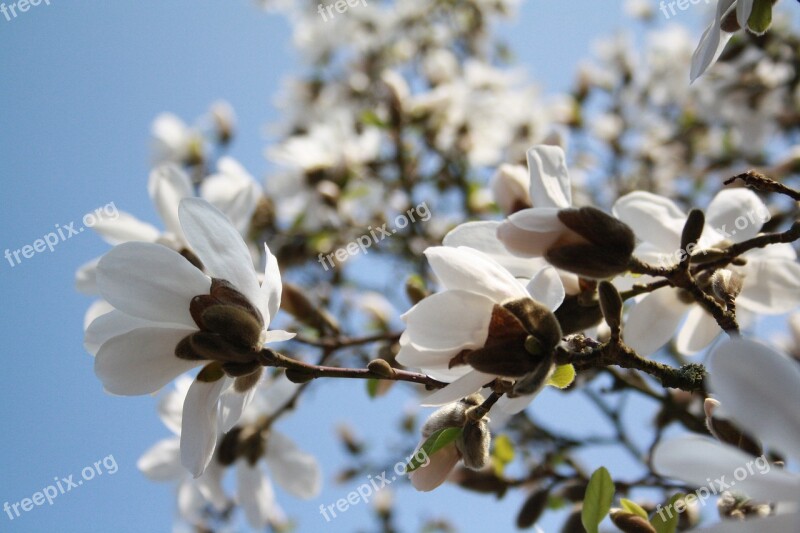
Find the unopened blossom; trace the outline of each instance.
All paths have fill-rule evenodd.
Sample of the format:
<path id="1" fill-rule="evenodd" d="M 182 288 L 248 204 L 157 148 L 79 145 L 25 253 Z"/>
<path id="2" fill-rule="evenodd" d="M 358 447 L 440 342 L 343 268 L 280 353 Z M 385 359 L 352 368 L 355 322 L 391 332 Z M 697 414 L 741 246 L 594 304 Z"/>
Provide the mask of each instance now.
<path id="1" fill-rule="evenodd" d="M 528 169 L 530 173 L 530 199 L 534 207 L 513 213 L 497 228 L 497 236 L 511 253 L 523 257 L 544 257 L 552 265 L 586 277 L 595 278 L 609 277 L 625 271 L 634 245 L 633 234 L 626 225 L 601 211 L 590 207 L 575 209 L 571 207 L 570 181 L 563 150 L 559 146 L 539 145 L 528 150 Z"/>
<path id="2" fill-rule="evenodd" d="M 265 245 L 266 259 L 264 281 L 260 286 L 248 249 L 239 233 L 220 211 L 201 199 L 187 198 L 180 203 L 179 217 L 184 236 L 204 268 L 206 274 L 179 253 L 159 244 L 134 242 L 120 244 L 103 257 L 98 264 L 97 280 L 101 295 L 115 310 L 94 319 L 86 331 L 85 346 L 95 357 L 95 371 L 109 393 L 123 395 L 140 395 L 155 392 L 180 375 L 198 367 L 203 367 L 189 389 L 183 411 L 181 454 L 184 465 L 197 477 L 205 470 L 216 444 L 219 415 L 223 432 L 232 427 L 249 401 L 261 371 L 259 353 L 266 343 L 290 339 L 295 335 L 279 330 L 268 330 L 268 326 L 280 307 L 281 281 L 276 261 Z M 223 396 L 230 388 L 236 393 Z"/>
<path id="3" fill-rule="evenodd" d="M 564 289 L 555 269 L 548 267 L 540 271 L 526 286 L 500 265 L 482 252 L 463 247 L 430 247 L 424 253 L 444 290 L 425 298 L 402 316 L 407 327 L 400 340 L 401 349 L 396 360 L 406 366 L 420 368 L 431 376 L 451 384 L 424 399 L 426 405 L 441 405 L 452 402 L 476 392 L 499 376 L 514 379 L 521 394 L 512 399 L 502 398 L 500 407 L 512 411 L 519 411 L 525 407 L 553 371 L 552 352 L 561 337 L 560 327 L 551 311 L 557 309 L 564 298 Z"/>
<path id="4" fill-rule="evenodd" d="M 631 226 L 640 240 L 634 253 L 638 257 L 657 266 L 672 266 L 688 252 L 700 258 L 712 248 L 718 248 L 757 236 L 763 224 L 769 217 L 768 207 L 753 192 L 745 189 L 729 189 L 718 192 L 705 210 L 705 226 L 694 250 L 681 251 L 681 233 L 688 217 L 672 200 L 643 191 L 637 191 L 624 196 L 615 203 L 614 212 L 618 218 Z M 683 354 L 693 354 L 705 348 L 721 333 L 721 329 L 712 316 L 681 289 L 664 287 L 647 294 L 633 306 L 622 330 L 626 343 L 643 356 L 650 355 L 669 341 L 677 329 L 676 347 Z M 790 244 L 777 244 L 752 250 L 740 256 L 747 262 L 743 265 L 732 264 L 725 268 L 737 276 L 736 282 L 741 282 L 741 291 L 735 299 L 737 316 L 741 324 L 748 324 L 755 314 L 783 314 L 800 305 L 800 268 L 795 251 Z M 646 283 L 650 278 L 645 276 L 632 280 L 638 283 Z M 714 277 L 708 279 L 710 291 Z"/>
<path id="5" fill-rule="evenodd" d="M 767 446 L 787 459 L 800 460 L 800 382 L 800 366 L 784 354 L 756 341 L 738 338 L 723 342 L 716 346 L 709 357 L 710 370 L 709 377 L 710 390 L 715 394 L 726 413 L 739 427 L 760 439 Z M 733 533 L 791 532 L 800 530 L 800 474 L 769 463 L 765 455 L 757 458 L 733 446 L 706 437 L 691 435 L 663 442 L 654 450 L 653 465 L 660 474 L 680 479 L 715 493 L 725 490 L 743 494 L 757 502 L 776 504 L 772 514 L 766 517 L 748 517 L 745 521 L 727 520 L 702 531 Z"/>
<path id="6" fill-rule="evenodd" d="M 504 214 L 508 215 L 525 208 L 531 207 L 529 191 L 530 187 L 530 177 L 527 169 L 519 165 L 502 164 L 491 179 L 490 186 L 496 202 Z"/>

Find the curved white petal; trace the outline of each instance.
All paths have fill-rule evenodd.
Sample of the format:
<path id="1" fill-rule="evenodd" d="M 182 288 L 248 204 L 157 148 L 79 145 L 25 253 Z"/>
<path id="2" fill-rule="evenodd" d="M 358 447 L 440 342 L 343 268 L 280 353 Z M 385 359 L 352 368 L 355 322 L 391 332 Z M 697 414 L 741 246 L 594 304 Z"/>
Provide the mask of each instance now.
<path id="1" fill-rule="evenodd" d="M 746 28 L 747 26 L 748 20 L 752 11 L 754 0 L 736 0 L 736 11 L 737 21 L 741 28 Z"/>
<path id="2" fill-rule="evenodd" d="M 180 204 L 179 215 L 184 234 L 188 242 L 202 263 L 207 273 L 211 276 L 229 281 L 259 309 L 263 309 L 267 307 L 260 289 L 250 253 L 240 234 L 220 211 L 204 200 L 197 198 L 185 198 Z"/>
<path id="3" fill-rule="evenodd" d="M 527 158 L 530 175 L 530 197 L 534 207 L 544 207 L 567 208 L 572 204 L 569 176 L 563 149 L 559 146 L 545 145 L 537 145 L 528 150 Z"/>
<path id="4" fill-rule="evenodd" d="M 209 293 L 211 280 L 176 252 L 158 244 L 130 242 L 122 244 L 114 248 L 99 261 L 97 279 L 101 294 L 114 307 L 127 314 L 157 322 L 176 323 L 196 327 L 189 311 L 189 303 L 194 296 Z"/>
<path id="5" fill-rule="evenodd" d="M 94 367 L 95 372 L 109 393 L 121 395 L 139 395 L 152 393 L 158 390 L 181 374 L 197 366 L 198 362 L 179 359 L 173 354 L 177 343 L 194 330 L 187 330 L 148 327 L 136 329 L 110 339 L 101 346 L 96 355 Z"/>
<path id="6" fill-rule="evenodd" d="M 725 189 L 716 194 L 706 209 L 706 223 L 718 230 L 725 230 L 720 232 L 734 242 L 741 242 L 757 236 L 764 222 L 770 218 L 769 210 L 762 200 L 752 191 L 748 189 L 738 188 L 740 189 Z"/>
<path id="7" fill-rule="evenodd" d="M 177 236 L 183 235 L 178 217 L 178 209 L 180 201 L 184 198 L 193 196 L 193 190 L 190 178 L 181 168 L 174 164 L 169 163 L 158 166 L 150 172 L 148 183 L 148 192 L 157 211 L 164 222 L 167 231 Z"/>
<path id="8" fill-rule="evenodd" d="M 98 257 L 80 266 L 76 272 L 75 279 L 75 286 L 76 290 L 84 294 L 92 295 L 97 294 L 98 291 L 96 283 L 96 269 L 99 262 L 100 258 Z"/>
<path id="9" fill-rule="evenodd" d="M 176 437 L 159 441 L 144 453 L 137 462 L 137 467 L 145 476 L 154 481 L 172 481 L 181 479 L 185 475 L 185 471 L 180 462 L 180 440 Z"/>
<path id="10" fill-rule="evenodd" d="M 218 511 L 222 511 L 229 505 L 229 500 L 222 486 L 222 479 L 227 469 L 215 461 L 211 461 L 202 476 L 194 480 L 198 489 L 206 500 Z"/>
<path id="11" fill-rule="evenodd" d="M 548 266 L 539 271 L 530 281 L 527 286 L 527 290 L 533 299 L 543 304 L 551 310 L 556 310 L 560 306 L 566 296 L 565 289 L 558 271 L 553 266 Z"/>
<path id="12" fill-rule="evenodd" d="M 248 227 L 261 195 L 260 188 L 253 178 L 238 161 L 225 155 L 217 163 L 219 173 L 206 178 L 201 185 L 200 190 L 201 197 L 207 200 L 227 216 L 240 233 L 244 234 Z"/>
<path id="13" fill-rule="evenodd" d="M 739 306 L 753 312 L 764 314 L 781 314 L 795 309 L 800 303 L 800 265 L 796 260 L 776 259 L 766 258 L 762 259 L 753 257 L 742 269 L 744 276 L 744 286 L 736 301 Z"/>
<path id="14" fill-rule="evenodd" d="M 511 254 L 497 236 L 497 231 L 502 222 L 498 221 L 476 221 L 461 224 L 449 232 L 443 239 L 443 246 L 454 247 L 466 246 L 477 250 L 485 254 L 511 273 L 515 278 L 531 278 L 541 269 L 549 265 L 544 259 L 536 258 L 519 257 Z"/>
<path id="15" fill-rule="evenodd" d="M 187 375 L 181 375 L 174 381 L 174 387 L 163 394 L 159 401 L 157 408 L 159 417 L 166 427 L 176 435 L 180 435 L 182 423 L 183 409 L 184 402 L 189 389 L 194 379 Z"/>
<path id="16" fill-rule="evenodd" d="M 730 415 L 744 428 L 778 450 L 796 459 L 800 458 L 800 374 L 800 368 L 795 361 L 765 345 L 751 340 L 740 338 L 721 343 L 713 351 L 709 358 L 710 370 L 709 377 L 711 388 Z"/>
<path id="17" fill-rule="evenodd" d="M 456 465 L 460 458 L 458 450 L 456 448 L 455 444 L 451 443 L 432 454 L 428 457 L 428 464 L 417 469 L 410 473 L 409 477 L 412 485 L 416 490 L 425 492 L 432 491 L 443 483 Z"/>
<path id="18" fill-rule="evenodd" d="M 264 280 L 260 288 L 262 294 L 261 301 L 263 308 L 260 309 L 267 326 L 272 321 L 277 314 L 280 307 L 282 288 L 282 282 L 279 268 L 276 257 L 272 254 L 266 243 L 264 244 L 265 254 L 265 265 Z"/>
<path id="19" fill-rule="evenodd" d="M 624 196 L 615 202 L 613 209 L 613 213 L 617 218 L 631 227 L 638 238 L 653 245 L 658 249 L 666 253 L 672 253 L 680 248 L 681 235 L 687 216 L 675 203 L 664 197 L 645 191 L 635 191 Z"/>
<path id="20" fill-rule="evenodd" d="M 498 303 L 510 298 L 519 298 L 527 295 L 523 286 L 505 269 L 486 255 L 474 249 L 467 247 L 461 247 L 455 248 L 442 246 L 428 248 L 424 252 L 432 269 L 444 287 L 448 289 L 466 291 L 482 295 Z"/>
<path id="21" fill-rule="evenodd" d="M 180 442 L 181 460 L 184 467 L 196 478 L 203 474 L 211 459 L 215 448 L 218 436 L 218 403 L 220 395 L 227 384 L 226 379 L 220 379 L 211 383 L 203 382 L 195 379 L 189 389 L 184 402 Z"/>
<path id="22" fill-rule="evenodd" d="M 760 458 L 758 463 L 752 456 L 732 446 L 726 445 L 710 438 L 694 435 L 680 437 L 659 444 L 653 453 L 653 466 L 660 474 L 686 481 L 696 486 L 719 490 L 719 481 L 731 487 L 721 489 L 740 491 L 760 501 L 783 501 L 795 499 L 800 495 L 800 487 L 797 476 L 775 467 L 771 467 Z"/>
<path id="23" fill-rule="evenodd" d="M 237 467 L 237 495 L 239 503 L 243 509 L 248 523 L 253 529 L 262 530 L 268 526 L 273 508 L 277 505 L 273 487 L 269 480 L 258 467 L 252 467 L 241 461 Z"/>
<path id="24" fill-rule="evenodd" d="M 495 376 L 473 370 L 441 389 L 422 399 L 421 405 L 426 406 L 438 406 L 457 401 L 478 391 L 485 385 L 494 379 Z"/>
<path id="25" fill-rule="evenodd" d="M 91 355 L 96 355 L 101 346 L 110 339 L 136 329 L 150 327 L 163 327 L 163 324 L 157 323 L 128 315 L 117 310 L 113 310 L 100 316 L 93 320 L 85 332 L 84 339 L 84 346 Z M 185 326 L 178 326 L 172 329 L 180 329 L 185 330 Z"/>
<path id="26" fill-rule="evenodd" d="M 292 332 L 288 332 L 283 330 L 270 330 L 263 334 L 263 344 L 265 345 L 269 343 L 278 342 L 283 342 L 295 338 L 297 334 Z"/>
<path id="27" fill-rule="evenodd" d="M 202 523 L 205 515 L 206 506 L 208 502 L 199 490 L 194 481 L 187 476 L 178 486 L 177 495 L 178 510 L 181 517 L 189 523 Z"/>
<path id="28" fill-rule="evenodd" d="M 220 397 L 221 432 L 226 433 L 232 429 L 240 419 L 243 412 L 252 401 L 254 397 L 257 387 L 253 387 L 243 393 L 238 392 L 232 387 L 226 390 Z"/>
<path id="29" fill-rule="evenodd" d="M 447 369 L 450 360 L 463 349 L 460 347 L 441 349 L 419 348 L 410 342 L 406 331 L 401 337 L 400 350 L 395 358 L 397 362 L 407 367 L 427 369 L 435 368 L 438 369 Z M 456 373 L 460 376 L 464 372 Z"/>
<path id="30" fill-rule="evenodd" d="M 98 217 L 96 222 L 92 227 L 104 240 L 110 244 L 115 245 L 127 242 L 137 241 L 146 242 L 155 242 L 159 237 L 161 233 L 158 229 L 150 224 L 141 221 L 132 215 L 118 210 L 118 216 L 114 218 Z"/>
<path id="31" fill-rule="evenodd" d="M 450 290 L 428 296 L 402 316 L 407 325 L 408 340 L 417 348 L 427 348 L 442 350 L 458 348 L 475 348 L 483 345 L 488 335 L 488 329 L 494 305 L 493 301 L 481 295 L 463 291 Z"/>
<path id="32" fill-rule="evenodd" d="M 685 322 L 681 327 L 676 340 L 676 347 L 679 352 L 686 355 L 695 354 L 710 345 L 711 343 L 722 331 L 714 318 L 701 306 L 697 305 L 692 307 L 688 314 Z"/>
<path id="33" fill-rule="evenodd" d="M 536 394 L 524 395 L 514 398 L 508 398 L 507 396 L 503 396 L 497 403 L 496 408 L 502 413 L 509 415 L 517 414 L 522 411 L 531 403 L 538 393 Z"/>
<path id="34" fill-rule="evenodd" d="M 270 471 L 276 483 L 294 496 L 305 499 L 309 499 L 317 496 L 321 489 L 321 472 L 315 457 L 299 450 L 291 440 L 279 433 L 273 431 L 269 435 L 267 441 L 267 450 L 265 458 Z"/>
<path id="35" fill-rule="evenodd" d="M 702 75 L 708 67 L 716 61 L 730 38 L 731 34 L 721 32 L 721 21 L 728 10 L 736 0 L 719 0 L 717 6 L 715 19 L 704 32 L 702 36 L 699 44 L 692 57 L 690 76 L 690 81 L 692 82 Z"/>
<path id="36" fill-rule="evenodd" d="M 88 329 L 92 322 L 101 316 L 109 313 L 114 310 L 113 306 L 104 300 L 95 300 L 88 308 L 84 316 L 84 331 Z"/>
<path id="37" fill-rule="evenodd" d="M 667 343 L 675 333 L 683 317 L 688 310 L 690 306 L 679 299 L 677 290 L 672 288 L 661 288 L 647 295 L 630 310 L 623 327 L 623 336 L 626 344 L 638 352 L 641 356 L 646 357 L 652 354 Z"/>

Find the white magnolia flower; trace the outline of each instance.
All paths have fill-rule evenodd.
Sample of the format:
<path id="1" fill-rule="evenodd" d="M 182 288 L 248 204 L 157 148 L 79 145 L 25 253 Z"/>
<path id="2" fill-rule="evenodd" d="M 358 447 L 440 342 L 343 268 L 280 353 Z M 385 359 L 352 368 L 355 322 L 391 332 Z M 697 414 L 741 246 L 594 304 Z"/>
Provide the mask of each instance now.
<path id="1" fill-rule="evenodd" d="M 747 28 L 750 15 L 753 9 L 754 0 L 718 0 L 714 21 L 705 30 L 692 58 L 691 72 L 690 77 L 692 82 L 702 75 L 719 57 L 733 33 L 723 29 L 724 23 L 735 13 L 736 22 L 739 28 Z"/>
<path id="2" fill-rule="evenodd" d="M 491 333 L 496 336 L 500 331 L 489 331 L 497 308 L 516 300 L 534 300 L 551 311 L 557 309 L 565 297 L 564 288 L 555 269 L 545 266 L 526 286 L 491 258 L 478 250 L 462 247 L 430 247 L 425 252 L 432 269 L 445 290 L 424 299 L 402 316 L 408 327 L 400 339 L 401 349 L 396 360 L 405 366 L 418 367 L 432 377 L 450 384 L 426 398 L 424 405 L 441 405 L 456 401 L 477 391 L 498 376 L 476 370 L 472 366 L 461 364 L 453 366 L 454 358 L 460 354 L 484 348 Z M 522 410 L 532 399 L 532 393 L 511 399 L 503 397 L 498 407 L 514 412 Z"/>
<path id="3" fill-rule="evenodd" d="M 162 113 L 154 119 L 151 127 L 153 160 L 154 164 L 168 163 L 184 164 L 200 156 L 204 151 L 204 141 L 200 132 L 187 126 L 185 122 L 177 116 L 171 113 Z"/>
<path id="4" fill-rule="evenodd" d="M 159 244 L 131 242 L 118 245 L 100 260 L 97 278 L 101 296 L 116 309 L 95 319 L 86 331 L 85 342 L 87 349 L 96 356 L 95 371 L 109 393 L 123 395 L 140 395 L 155 392 L 181 374 L 209 362 L 189 389 L 184 407 L 181 449 L 183 464 L 197 477 L 204 471 L 216 444 L 218 411 L 224 432 L 234 425 L 252 396 L 253 387 L 261 369 L 257 355 L 266 343 L 291 339 L 295 334 L 266 329 L 280 308 L 281 280 L 276 260 L 265 245 L 267 259 L 263 284 L 259 285 L 250 254 L 239 233 L 220 211 L 201 199 L 187 198 L 180 203 L 179 218 L 184 235 L 208 274 L 204 273 L 177 252 Z M 221 396 L 232 387 L 236 394 Z"/>
<path id="5" fill-rule="evenodd" d="M 625 324 L 624 333 L 625 342 L 644 356 L 652 354 L 670 340 L 686 315 L 676 340 L 677 348 L 683 354 L 696 353 L 709 345 L 722 332 L 713 317 L 679 289 L 664 287 L 645 296 L 634 305 Z M 800 305 L 800 269 L 794 249 L 788 244 L 778 244 L 747 252 L 741 256 L 748 262 L 742 266 L 730 265 L 728 269 L 743 277 L 743 289 L 736 299 L 737 315 L 741 324 L 745 325 L 752 320 L 751 314 L 783 314 Z M 615 203 L 614 212 L 619 219 L 631 226 L 642 243 L 638 245 L 635 254 L 646 261 L 659 265 L 677 264 L 682 230 L 688 216 L 671 200 L 643 191 L 636 191 L 621 198 Z M 741 242 L 756 236 L 769 214 L 768 209 L 754 192 L 744 189 L 729 189 L 718 192 L 706 210 L 706 225 L 694 253 L 702 254 L 703 249 L 722 245 L 726 241 Z M 635 279 L 639 283 L 647 283 L 647 276 Z"/>
<path id="6" fill-rule="evenodd" d="M 797 362 L 759 342 L 743 339 L 735 339 L 719 343 L 710 356 L 709 385 L 728 415 L 742 428 L 788 459 L 800 460 L 800 371 Z M 719 533 L 780 533 L 800 531 L 800 474 L 766 463 L 753 470 L 754 457 L 734 447 L 702 436 L 687 436 L 661 443 L 654 452 L 653 460 L 654 468 L 663 475 L 677 478 L 699 487 L 708 486 L 711 491 L 730 490 L 743 493 L 758 502 L 776 503 L 775 514 L 764 518 L 750 518 L 744 521 L 725 521 L 704 531 Z"/>

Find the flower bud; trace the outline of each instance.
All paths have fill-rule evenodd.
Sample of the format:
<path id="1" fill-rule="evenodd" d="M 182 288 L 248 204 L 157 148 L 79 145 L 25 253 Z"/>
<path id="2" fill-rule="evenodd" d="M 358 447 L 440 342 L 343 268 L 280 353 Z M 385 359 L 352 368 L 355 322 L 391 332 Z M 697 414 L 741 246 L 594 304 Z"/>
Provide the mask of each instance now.
<path id="1" fill-rule="evenodd" d="M 614 285 L 607 281 L 602 281 L 598 286 L 598 293 L 600 306 L 606 322 L 612 330 L 618 332 L 620 327 L 623 303 L 619 293 Z"/>
<path id="2" fill-rule="evenodd" d="M 525 501 L 517 517 L 516 524 L 518 529 L 525 529 L 534 525 L 540 518 L 547 506 L 550 493 L 548 488 L 543 488 L 532 492 Z"/>
<path id="3" fill-rule="evenodd" d="M 700 209 L 692 209 L 689 213 L 682 231 L 680 249 L 687 252 L 686 254 L 681 254 L 684 261 L 688 261 L 688 252 L 694 249 L 703 232 L 705 225 L 705 215 Z"/>
<path id="4" fill-rule="evenodd" d="M 489 460 L 489 451 L 491 440 L 489 429 L 485 420 L 474 421 L 470 420 L 466 424 L 463 429 L 463 433 L 455 442 L 456 447 L 461 454 L 464 465 L 468 468 L 475 470 L 479 470 L 488 464 Z"/>
<path id="5" fill-rule="evenodd" d="M 647 520 L 636 514 L 618 509 L 612 511 L 610 516 L 613 523 L 624 533 L 657 533 L 655 529 Z"/>
<path id="6" fill-rule="evenodd" d="M 719 269 L 713 273 L 710 280 L 713 293 L 716 297 L 728 306 L 730 306 L 741 292 L 743 287 L 743 276 L 736 272 L 726 269 Z"/>
<path id="7" fill-rule="evenodd" d="M 392 378 L 395 374 L 394 370 L 388 362 L 382 359 L 376 359 L 368 362 L 367 368 L 373 373 L 379 376 L 386 378 Z"/>
<path id="8" fill-rule="evenodd" d="M 495 201 L 505 215 L 509 215 L 522 209 L 532 207 L 529 191 L 530 185 L 530 176 L 527 169 L 520 165 L 503 164 L 498 169 L 491 179 L 490 185 Z"/>

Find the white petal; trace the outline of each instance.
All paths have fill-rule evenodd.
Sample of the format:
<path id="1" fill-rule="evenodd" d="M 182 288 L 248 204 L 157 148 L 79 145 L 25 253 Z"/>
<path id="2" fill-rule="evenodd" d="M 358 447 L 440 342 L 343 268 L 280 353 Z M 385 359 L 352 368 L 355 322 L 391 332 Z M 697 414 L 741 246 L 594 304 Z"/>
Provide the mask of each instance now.
<path id="1" fill-rule="evenodd" d="M 248 227 L 261 195 L 260 188 L 253 178 L 237 161 L 230 157 L 224 156 L 216 163 L 220 173 L 210 176 L 203 180 L 200 190 L 201 196 L 225 214 L 231 221 L 240 233 L 244 234 Z"/>
<path id="2" fill-rule="evenodd" d="M 183 410 L 180 447 L 181 451 L 181 461 L 184 467 L 196 478 L 203 474 L 212 457 L 218 437 L 218 403 L 220 395 L 227 383 L 225 379 L 220 379 L 212 383 L 207 383 L 195 379 L 190 387 L 185 400 Z"/>
<path id="3" fill-rule="evenodd" d="M 441 389 L 422 399 L 421 405 L 426 406 L 438 406 L 457 401 L 478 391 L 485 385 L 494 379 L 495 376 L 483 373 L 473 370 Z"/>
<path id="4" fill-rule="evenodd" d="M 517 414 L 525 409 L 533 400 L 537 394 L 532 394 L 528 395 L 524 395 L 514 398 L 508 398 L 507 396 L 503 396 L 497 403 L 496 408 L 502 413 L 509 415 Z"/>
<path id="5" fill-rule="evenodd" d="M 689 355 L 694 354 L 707 347 L 722 331 L 716 321 L 705 309 L 698 305 L 692 307 L 688 314 L 685 322 L 680 329 L 676 341 L 677 350 L 682 354 Z"/>
<path id="6" fill-rule="evenodd" d="M 237 392 L 234 388 L 230 388 L 223 393 L 220 398 L 221 427 L 221 431 L 226 433 L 232 429 L 240 419 L 242 414 L 246 408 L 251 402 L 255 394 L 257 387 L 253 387 L 244 393 Z"/>
<path id="7" fill-rule="evenodd" d="M 189 389 L 194 379 L 187 375 L 181 375 L 175 381 L 174 388 L 170 389 L 160 398 L 157 409 L 159 417 L 166 427 L 176 435 L 180 435 L 182 423 L 182 414 L 184 402 Z"/>
<path id="8" fill-rule="evenodd" d="M 742 29 L 747 27 L 748 20 L 752 11 L 754 0 L 737 0 L 736 11 L 737 21 Z"/>
<path id="9" fill-rule="evenodd" d="M 264 246 L 265 252 L 265 265 L 264 280 L 260 288 L 262 295 L 261 301 L 264 305 L 264 309 L 260 309 L 267 325 L 272 321 L 277 314 L 280 306 L 282 290 L 282 282 L 279 268 L 276 257 L 272 254 L 265 242 Z"/>
<path id="10" fill-rule="evenodd" d="M 181 199 L 193 196 L 193 188 L 189 176 L 175 164 L 170 163 L 156 167 L 150 174 L 148 182 L 148 193 L 168 232 L 177 235 L 183 235 L 178 217 L 178 209 Z"/>
<path id="11" fill-rule="evenodd" d="M 449 232 L 443 239 L 443 245 L 450 247 L 466 246 L 480 251 L 495 261 L 517 278 L 531 278 L 542 268 L 548 265 L 544 259 L 538 258 L 523 258 L 511 254 L 497 236 L 497 230 L 502 223 L 498 221 L 475 221 L 461 224 Z"/>
<path id="12" fill-rule="evenodd" d="M 208 503 L 192 479 L 187 477 L 178 485 L 178 510 L 181 517 L 189 523 L 202 523 L 204 517 L 207 504 Z"/>
<path id="13" fill-rule="evenodd" d="M 120 244 L 106 254 L 98 265 L 98 285 L 104 299 L 124 313 L 156 322 L 175 323 L 196 327 L 189 311 L 189 303 L 194 296 L 209 293 L 211 280 L 178 253 L 160 245 L 148 243 L 131 243 Z"/>
<path id="14" fill-rule="evenodd" d="M 396 357 L 396 361 L 407 367 L 429 369 L 434 368 L 443 369 L 447 369 L 450 360 L 463 349 L 459 347 L 437 350 L 426 348 L 419 348 L 408 341 L 407 331 L 403 333 L 400 344 L 401 348 Z M 463 376 L 463 371 L 457 374 Z"/>
<path id="15" fill-rule="evenodd" d="M 530 176 L 530 196 L 534 207 L 545 207 L 566 208 L 570 207 L 572 202 L 571 197 L 570 182 L 563 149 L 559 146 L 543 145 L 537 145 L 528 150 L 527 157 Z"/>
<path id="16" fill-rule="evenodd" d="M 710 356 L 709 363 L 711 368 L 709 377 L 711 388 L 730 415 L 744 428 L 778 450 L 796 459 L 800 458 L 800 374 L 800 368 L 795 361 L 763 344 L 748 339 L 736 339 L 722 343 L 715 348 Z"/>
<path id="17" fill-rule="evenodd" d="M 160 389 L 179 375 L 195 367 L 200 363 L 180 359 L 173 354 L 177 343 L 194 330 L 187 330 L 160 328 L 140 328 L 110 339 L 101 346 L 95 358 L 95 372 L 109 393 L 121 395 L 139 395 L 152 393 Z"/>
<path id="18" fill-rule="evenodd" d="M 269 435 L 267 441 L 267 452 L 265 458 L 270 471 L 276 483 L 293 495 L 300 498 L 307 499 L 316 497 L 321 489 L 321 472 L 318 464 L 314 456 L 301 451 L 296 446 L 291 440 L 279 433 L 273 431 Z"/>
<path id="19" fill-rule="evenodd" d="M 91 295 L 97 294 L 98 291 L 96 283 L 96 269 L 100 258 L 96 258 L 80 266 L 76 272 L 75 279 L 75 286 L 78 291 L 84 294 Z"/>
<path id="20" fill-rule="evenodd" d="M 428 457 L 428 464 L 417 469 L 409 474 L 410 481 L 416 490 L 425 492 L 432 491 L 443 483 L 456 465 L 460 457 L 455 445 L 451 443 L 434 453 Z"/>
<path id="21" fill-rule="evenodd" d="M 716 13 L 715 19 L 702 35 L 700 42 L 692 57 L 690 77 L 690 81 L 692 82 L 702 75 L 708 67 L 716 61 L 730 38 L 731 34 L 721 31 L 721 21 L 724 16 L 735 0 L 719 0 Z"/>
<path id="22" fill-rule="evenodd" d="M 748 253 L 748 263 L 741 269 L 745 276 L 743 289 L 736 301 L 739 306 L 753 312 L 765 314 L 781 314 L 795 309 L 800 303 L 800 265 L 795 260 L 750 258 Z"/>
<path id="23" fill-rule="evenodd" d="M 150 224 L 141 221 L 132 215 L 118 210 L 118 216 L 114 218 L 97 217 L 97 221 L 92 227 L 104 240 L 110 244 L 115 245 L 127 242 L 137 241 L 144 242 L 155 242 L 159 237 L 161 233 L 159 230 Z"/>
<path id="24" fill-rule="evenodd" d="M 113 306 L 104 300 L 95 300 L 88 308 L 84 316 L 84 330 L 88 329 L 92 322 L 101 316 L 109 313 L 114 310 Z"/>
<path id="25" fill-rule="evenodd" d="M 222 486 L 222 478 L 226 472 L 226 468 L 215 461 L 210 462 L 202 476 L 194 480 L 198 489 L 206 500 L 218 511 L 223 511 L 229 504 L 229 500 Z"/>
<path id="26" fill-rule="evenodd" d="M 800 487 L 797 476 L 769 465 L 761 458 L 758 462 L 750 455 L 732 446 L 722 444 L 710 438 L 694 435 L 681 437 L 661 443 L 653 452 L 653 466 L 660 474 L 686 481 L 693 485 L 719 490 L 719 482 L 730 485 L 732 490 L 745 492 L 748 496 L 761 501 L 784 501 L 793 499 L 800 495 Z M 748 469 L 749 463 L 752 475 Z"/>
<path id="27" fill-rule="evenodd" d="M 214 278 L 220 278 L 230 282 L 260 310 L 267 306 L 257 280 L 250 253 L 241 236 L 226 217 L 217 209 L 204 200 L 196 198 L 186 198 L 180 203 L 179 216 L 186 239 L 202 263 L 207 273 Z"/>
<path id="28" fill-rule="evenodd" d="M 258 467 L 253 467 L 241 462 L 237 468 L 237 490 L 238 500 L 244 511 L 248 523 L 253 529 L 262 530 L 267 527 L 272 508 L 276 505 L 274 491 L 269 480 Z"/>
<path id="29" fill-rule="evenodd" d="M 149 478 L 154 481 L 168 481 L 179 480 L 186 474 L 180 462 L 180 443 L 179 438 L 175 437 L 159 441 L 141 456 L 137 463 L 137 468 Z"/>
<path id="30" fill-rule="evenodd" d="M 543 304 L 551 310 L 557 310 L 565 298 L 565 289 L 558 271 L 549 265 L 537 273 L 530 281 L 527 286 L 527 290 L 533 299 Z"/>
<path id="31" fill-rule="evenodd" d="M 96 355 L 101 346 L 106 342 L 112 338 L 140 328 L 153 327 L 162 327 L 162 324 L 139 318 L 112 309 L 111 311 L 100 316 L 93 320 L 86 330 L 84 338 L 84 346 L 90 354 Z M 167 329 L 186 329 L 183 327 L 176 328 L 164 328 Z"/>
<path id="32" fill-rule="evenodd" d="M 263 337 L 263 344 L 278 342 L 283 342 L 295 338 L 297 334 L 292 332 L 288 332 L 283 330 L 270 330 L 265 333 Z"/>
<path id="33" fill-rule="evenodd" d="M 641 356 L 646 357 L 652 354 L 667 343 L 675 333 L 683 317 L 688 310 L 690 306 L 679 299 L 678 290 L 671 288 L 661 288 L 647 295 L 631 309 L 623 328 L 623 335 L 626 344 L 638 352 Z"/>
<path id="34" fill-rule="evenodd" d="M 407 325 L 408 339 L 418 348 L 429 348 L 437 350 L 444 350 L 458 348 L 475 348 L 483 345 L 487 338 L 494 302 L 481 295 L 463 291 L 448 290 L 425 298 L 402 316 Z"/>
<path id="35" fill-rule="evenodd" d="M 497 237 L 511 253 L 526 257 L 539 257 L 544 255 L 548 248 L 564 234 L 569 231 L 557 217 L 558 210 L 553 208 L 534 208 L 532 209 L 525 209 L 511 215 L 497 228 Z"/>
<path id="36" fill-rule="evenodd" d="M 680 248 L 681 233 L 687 217 L 674 202 L 664 197 L 644 191 L 635 191 L 622 197 L 614 204 L 613 213 L 617 218 L 631 227 L 638 238 L 653 245 L 658 249 L 667 253 L 672 253 Z"/>
<path id="37" fill-rule="evenodd" d="M 706 211 L 706 223 L 719 230 L 723 235 L 727 234 L 729 239 L 735 242 L 741 242 L 757 236 L 763 224 L 770 216 L 768 208 L 754 192 L 748 189 L 738 188 L 740 189 L 725 189 L 719 192 L 710 203 Z"/>
<path id="38" fill-rule="evenodd" d="M 525 289 L 509 272 L 492 259 L 477 250 L 466 247 L 453 248 L 444 246 L 427 248 L 424 252 L 432 269 L 440 281 L 447 289 L 467 291 L 480 294 L 497 302 L 501 302 L 507 299 L 527 296 Z"/>

